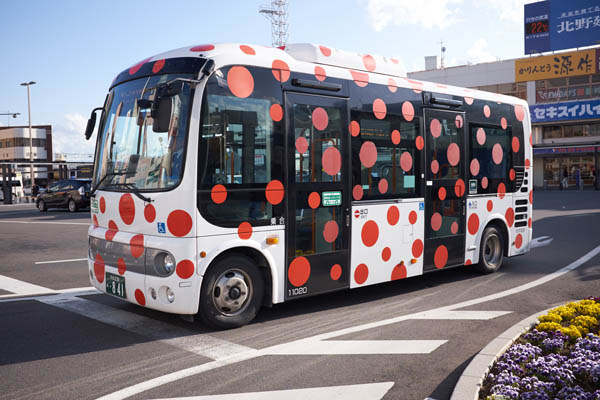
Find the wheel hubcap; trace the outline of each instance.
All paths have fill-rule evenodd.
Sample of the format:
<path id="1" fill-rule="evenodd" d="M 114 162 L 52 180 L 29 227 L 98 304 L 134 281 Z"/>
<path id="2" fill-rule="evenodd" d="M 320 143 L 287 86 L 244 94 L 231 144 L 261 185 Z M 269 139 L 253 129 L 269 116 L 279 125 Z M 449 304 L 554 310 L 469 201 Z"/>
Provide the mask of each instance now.
<path id="1" fill-rule="evenodd" d="M 501 243 L 500 239 L 497 235 L 493 234 L 488 237 L 485 244 L 484 253 L 484 259 L 486 263 L 491 267 L 496 267 L 500 261 L 501 255 Z"/>
<path id="2" fill-rule="evenodd" d="M 249 277 L 244 271 L 237 269 L 230 269 L 219 276 L 215 283 L 213 290 L 213 301 L 215 306 L 222 314 L 230 316 L 241 313 L 248 306 L 248 301 L 252 296 L 252 283 Z"/>

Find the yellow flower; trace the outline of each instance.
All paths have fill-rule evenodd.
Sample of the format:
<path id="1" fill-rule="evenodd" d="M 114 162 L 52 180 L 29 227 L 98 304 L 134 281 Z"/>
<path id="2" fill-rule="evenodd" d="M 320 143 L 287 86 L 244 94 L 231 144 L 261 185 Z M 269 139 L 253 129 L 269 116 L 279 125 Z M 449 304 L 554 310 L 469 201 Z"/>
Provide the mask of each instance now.
<path id="1" fill-rule="evenodd" d="M 559 314 L 555 313 L 549 313 L 538 318 L 540 322 L 552 322 L 559 323 L 562 321 L 562 317 Z"/>
<path id="2" fill-rule="evenodd" d="M 543 322 L 539 324 L 538 323 L 537 330 L 540 331 L 544 331 L 548 332 L 551 331 L 558 331 L 562 329 L 563 327 L 559 324 L 555 322 Z"/>

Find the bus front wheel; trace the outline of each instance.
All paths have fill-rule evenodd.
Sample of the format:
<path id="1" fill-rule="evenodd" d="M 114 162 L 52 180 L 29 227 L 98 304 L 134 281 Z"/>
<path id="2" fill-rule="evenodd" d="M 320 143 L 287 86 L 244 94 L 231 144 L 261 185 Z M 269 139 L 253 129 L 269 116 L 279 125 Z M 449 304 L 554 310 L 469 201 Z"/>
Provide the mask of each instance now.
<path id="1" fill-rule="evenodd" d="M 480 247 L 478 268 L 482 273 L 487 274 L 495 272 L 499 269 L 503 262 L 504 250 L 504 242 L 502 233 L 496 226 L 487 226 L 483 233 Z"/>
<path id="2" fill-rule="evenodd" d="M 242 326 L 250 322 L 256 315 L 261 306 L 264 289 L 264 284 L 259 269 L 252 260 L 243 256 L 233 255 L 225 257 L 209 268 L 203 279 L 198 315 L 201 321 L 214 328 L 221 329 L 229 329 Z"/>

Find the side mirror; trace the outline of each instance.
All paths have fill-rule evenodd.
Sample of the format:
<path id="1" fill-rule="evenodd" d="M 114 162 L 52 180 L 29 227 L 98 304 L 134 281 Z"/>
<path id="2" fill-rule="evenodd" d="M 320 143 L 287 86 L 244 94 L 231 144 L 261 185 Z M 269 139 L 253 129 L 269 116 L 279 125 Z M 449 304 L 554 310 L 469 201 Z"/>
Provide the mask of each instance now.
<path id="1" fill-rule="evenodd" d="M 99 107 L 92 110 L 91 115 L 87 123 L 86 129 L 85 132 L 85 136 L 86 140 L 89 140 L 93 133 L 95 127 L 96 121 L 96 111 L 100 110 L 104 110 L 103 109 L 102 107 Z"/>
<path id="2" fill-rule="evenodd" d="M 154 101 L 154 106 L 152 111 L 153 121 L 153 132 L 168 132 L 170 126 L 172 110 L 172 97 L 160 97 Z"/>

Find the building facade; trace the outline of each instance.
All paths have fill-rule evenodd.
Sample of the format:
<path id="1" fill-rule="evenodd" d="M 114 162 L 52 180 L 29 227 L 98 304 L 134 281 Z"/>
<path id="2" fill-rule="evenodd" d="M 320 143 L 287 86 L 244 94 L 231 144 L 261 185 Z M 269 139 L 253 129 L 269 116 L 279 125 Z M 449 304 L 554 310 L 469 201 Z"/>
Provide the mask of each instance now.
<path id="1" fill-rule="evenodd" d="M 5 163 L 12 163 L 19 164 L 14 172 L 21 172 L 27 184 L 30 184 L 30 176 L 29 167 L 18 163 L 28 163 L 30 160 L 30 139 L 28 126 L 14 126 L 12 127 L 0 127 L 0 162 Z M 52 163 L 52 125 L 36 125 L 31 128 L 32 148 L 34 162 L 47 163 Z M 34 166 L 35 182 L 39 184 L 45 184 L 48 178 L 49 166 Z"/>

